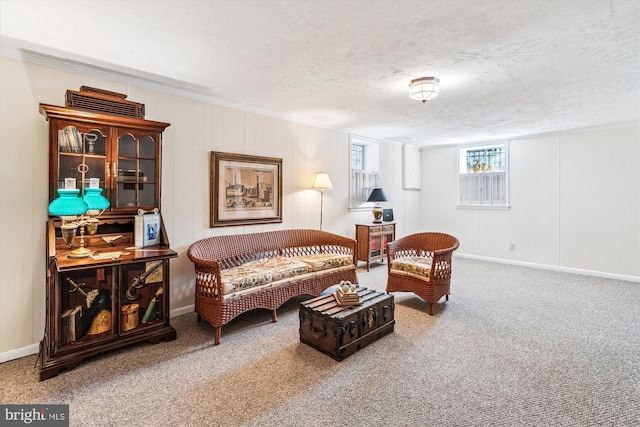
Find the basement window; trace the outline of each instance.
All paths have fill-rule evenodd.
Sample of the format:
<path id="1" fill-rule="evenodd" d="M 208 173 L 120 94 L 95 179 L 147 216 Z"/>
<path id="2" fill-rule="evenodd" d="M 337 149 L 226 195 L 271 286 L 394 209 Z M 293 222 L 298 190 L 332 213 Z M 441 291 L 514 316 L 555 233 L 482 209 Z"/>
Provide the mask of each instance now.
<path id="1" fill-rule="evenodd" d="M 473 208 L 509 208 L 508 185 L 508 147 L 506 142 L 478 145 L 462 146 L 458 148 L 458 195 L 457 206 Z"/>
<path id="2" fill-rule="evenodd" d="M 371 206 L 371 203 L 367 204 L 366 202 L 373 188 L 380 187 L 380 175 L 379 142 L 356 136 L 350 135 L 350 189 L 349 208 L 352 210 L 364 209 Z"/>

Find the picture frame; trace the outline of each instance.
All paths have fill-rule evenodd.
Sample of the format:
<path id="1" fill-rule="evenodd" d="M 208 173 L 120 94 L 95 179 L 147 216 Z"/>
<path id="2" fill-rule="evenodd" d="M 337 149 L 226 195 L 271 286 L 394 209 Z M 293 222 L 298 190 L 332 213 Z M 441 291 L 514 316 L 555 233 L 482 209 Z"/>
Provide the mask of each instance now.
<path id="1" fill-rule="evenodd" d="M 276 223 L 282 222 L 282 158 L 276 158 L 211 151 L 210 202 L 210 227 L 214 227 Z"/>
<path id="2" fill-rule="evenodd" d="M 161 215 L 158 213 L 143 213 L 135 216 L 134 225 L 134 246 L 137 248 L 144 248 L 161 244 Z"/>

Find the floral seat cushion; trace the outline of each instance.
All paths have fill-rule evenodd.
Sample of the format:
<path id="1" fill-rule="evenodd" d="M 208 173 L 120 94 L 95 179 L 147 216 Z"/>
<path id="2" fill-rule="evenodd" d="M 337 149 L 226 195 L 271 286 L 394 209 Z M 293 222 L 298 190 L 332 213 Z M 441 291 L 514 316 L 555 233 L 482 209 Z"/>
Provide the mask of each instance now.
<path id="1" fill-rule="evenodd" d="M 272 280 L 276 281 L 307 273 L 311 271 L 311 267 L 305 263 L 291 258 L 280 256 L 268 258 L 255 262 L 262 262 L 263 268 L 270 271 L 272 275 Z"/>
<path id="2" fill-rule="evenodd" d="M 276 256 L 278 257 L 266 258 L 242 264 L 243 265 L 220 271 L 224 294 L 228 294 L 239 291 L 260 286 L 276 281 L 302 274 L 310 272 L 311 268 L 308 264 L 286 257 Z"/>
<path id="3" fill-rule="evenodd" d="M 262 285 L 273 281 L 271 272 L 266 270 L 260 266 L 254 264 L 254 262 L 250 262 L 240 266 L 220 271 L 224 295 L 240 290 Z"/>
<path id="4" fill-rule="evenodd" d="M 307 255 L 292 257 L 291 258 L 305 263 L 309 265 L 313 271 L 320 271 L 325 269 L 353 265 L 353 258 L 349 255 L 334 253 L 322 253 L 320 254 Z"/>
<path id="5" fill-rule="evenodd" d="M 391 266 L 391 270 L 394 274 L 400 272 L 415 275 L 429 281 L 432 263 L 432 259 L 425 257 L 400 257 L 392 261 Z"/>

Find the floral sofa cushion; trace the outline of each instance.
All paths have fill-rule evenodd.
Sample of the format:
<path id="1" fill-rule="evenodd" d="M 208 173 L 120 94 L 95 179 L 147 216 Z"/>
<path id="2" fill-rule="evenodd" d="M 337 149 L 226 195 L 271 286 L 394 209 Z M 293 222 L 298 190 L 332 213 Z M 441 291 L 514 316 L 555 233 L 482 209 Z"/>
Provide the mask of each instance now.
<path id="1" fill-rule="evenodd" d="M 400 257 L 392 261 L 391 266 L 391 271 L 395 273 L 400 272 L 419 276 L 429 281 L 432 263 L 432 259 L 425 257 Z"/>
<path id="2" fill-rule="evenodd" d="M 223 289 L 223 294 L 228 294 L 236 291 L 253 287 L 269 283 L 273 280 L 271 272 L 265 269 L 260 265 L 255 264 L 255 262 L 249 262 L 240 266 L 220 271 Z"/>
<path id="3" fill-rule="evenodd" d="M 259 264 L 261 263 L 264 269 L 270 271 L 272 275 L 272 280 L 276 281 L 292 277 L 298 275 L 310 272 L 311 270 L 310 266 L 304 263 L 291 258 L 280 256 L 270 258 L 266 258 L 255 262 Z"/>
<path id="4" fill-rule="evenodd" d="M 278 256 L 251 261 L 240 266 L 220 271 L 224 295 L 246 293 L 242 291 L 253 291 L 262 287 L 281 284 L 289 278 L 309 273 L 320 272 L 327 269 L 348 266 L 354 264 L 351 255 L 328 253 L 291 257 Z"/>
<path id="5" fill-rule="evenodd" d="M 223 287 L 223 293 L 228 294 L 247 289 L 256 287 L 298 275 L 310 272 L 311 268 L 308 264 L 290 258 L 279 256 L 270 258 L 266 258 L 246 263 L 240 266 L 220 271 Z"/>
<path id="6" fill-rule="evenodd" d="M 330 268 L 352 265 L 353 261 L 352 257 L 349 255 L 334 253 L 323 253 L 317 254 L 292 257 L 292 259 L 304 262 L 310 266 L 314 272 Z"/>

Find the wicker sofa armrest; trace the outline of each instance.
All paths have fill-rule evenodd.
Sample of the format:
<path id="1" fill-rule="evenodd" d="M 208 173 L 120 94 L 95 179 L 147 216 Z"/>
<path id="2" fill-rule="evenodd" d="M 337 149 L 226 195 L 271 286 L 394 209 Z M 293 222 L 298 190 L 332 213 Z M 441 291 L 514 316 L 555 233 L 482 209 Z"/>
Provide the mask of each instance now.
<path id="1" fill-rule="evenodd" d="M 222 283 L 220 272 L 220 263 L 216 260 L 206 259 L 204 254 L 200 253 L 198 245 L 192 245 L 189 249 L 187 254 L 189 259 L 193 262 L 195 269 L 195 291 L 197 296 L 214 299 L 221 298 L 223 294 Z"/>

